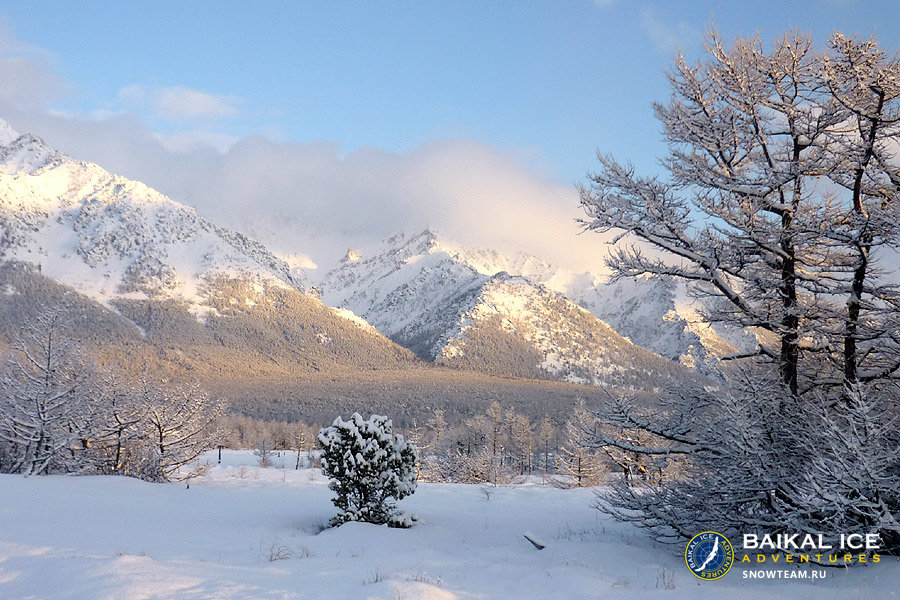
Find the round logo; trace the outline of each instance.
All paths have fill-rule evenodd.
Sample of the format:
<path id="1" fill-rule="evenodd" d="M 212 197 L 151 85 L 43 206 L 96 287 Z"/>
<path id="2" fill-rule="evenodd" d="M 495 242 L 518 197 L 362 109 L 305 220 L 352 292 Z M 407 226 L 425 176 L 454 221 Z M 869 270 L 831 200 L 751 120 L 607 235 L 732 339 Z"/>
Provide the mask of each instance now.
<path id="1" fill-rule="evenodd" d="M 731 568 L 734 558 L 734 550 L 729 540 L 722 534 L 708 530 L 695 536 L 688 542 L 685 554 L 685 560 L 688 567 L 694 575 L 701 579 L 708 580 L 715 580 L 725 575 Z"/>

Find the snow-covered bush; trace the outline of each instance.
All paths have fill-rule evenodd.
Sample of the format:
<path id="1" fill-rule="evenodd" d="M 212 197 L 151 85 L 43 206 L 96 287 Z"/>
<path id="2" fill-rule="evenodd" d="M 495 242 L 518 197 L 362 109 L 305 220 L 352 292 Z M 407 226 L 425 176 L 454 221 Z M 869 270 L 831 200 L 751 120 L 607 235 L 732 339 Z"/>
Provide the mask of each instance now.
<path id="1" fill-rule="evenodd" d="M 318 438 L 322 451 L 321 461 L 323 472 L 332 479 L 329 487 L 337 494 L 332 500 L 339 512 L 330 523 L 335 526 L 351 521 L 361 521 L 398 527 L 409 527 L 410 519 L 398 511 L 395 502 L 413 493 L 416 488 L 416 474 L 417 448 L 399 435 L 393 435 L 391 419 L 373 414 L 367 421 L 355 412 L 347 422 L 338 416 L 331 427 L 321 429 Z"/>
<path id="2" fill-rule="evenodd" d="M 737 536 L 749 531 L 820 533 L 837 547 L 841 533 L 860 531 L 881 534 L 883 553 L 900 553 L 900 435 L 896 432 L 898 388 L 854 387 L 849 403 L 839 395 L 816 394 L 798 403 L 771 373 L 768 379 L 756 369 L 731 378 L 726 387 L 711 392 L 700 389 L 667 397 L 661 407 L 647 407 L 624 398 L 596 412 L 595 422 L 615 422 L 624 430 L 639 430 L 645 435 L 639 440 L 586 424 L 584 443 L 587 447 L 604 448 L 652 459 L 679 457 L 685 461 L 685 476 L 644 481 L 636 479 L 619 481 L 600 492 L 599 510 L 649 529 L 661 541 L 683 542 L 700 531 L 710 530 Z"/>

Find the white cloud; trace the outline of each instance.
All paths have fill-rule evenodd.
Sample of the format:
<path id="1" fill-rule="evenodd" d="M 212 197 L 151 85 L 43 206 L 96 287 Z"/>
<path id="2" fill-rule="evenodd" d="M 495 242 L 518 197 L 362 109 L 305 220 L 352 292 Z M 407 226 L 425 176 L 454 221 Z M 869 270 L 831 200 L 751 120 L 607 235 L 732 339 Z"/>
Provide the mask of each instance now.
<path id="1" fill-rule="evenodd" d="M 239 99 L 229 96 L 215 95 L 183 86 L 165 87 L 157 88 L 134 84 L 119 89 L 117 99 L 122 105 L 132 109 L 141 110 L 149 109 L 158 117 L 166 119 L 216 119 L 237 117 L 240 113 L 237 106 Z"/>
<path id="2" fill-rule="evenodd" d="M 168 150 L 175 153 L 185 154 L 212 148 L 223 154 L 238 141 L 238 137 L 226 134 L 193 130 L 169 134 L 155 133 L 154 137 Z"/>
<path id="3" fill-rule="evenodd" d="M 579 214 L 577 193 L 569 186 L 542 180 L 497 150 L 472 141 L 440 141 L 401 155 L 369 148 L 341 157 L 335 147 L 322 144 L 305 145 L 277 144 L 261 138 L 241 140 L 228 152 L 201 189 L 190 193 L 196 206 L 232 220 L 231 227 L 251 226 L 257 235 L 279 245 L 302 239 L 300 250 L 310 253 L 323 265 L 344 251 L 347 245 L 361 245 L 399 230 L 414 232 L 429 226 L 470 246 L 527 251 L 572 268 L 601 268 L 604 251 L 595 236 L 579 236 L 575 219 Z"/>
<path id="4" fill-rule="evenodd" d="M 21 42 L 14 38 L 7 29 L 0 23 L 0 103 L 20 108 L 44 108 L 49 101 L 57 99 L 69 90 L 65 82 L 56 72 L 47 53 L 39 48 Z"/>
<path id="5" fill-rule="evenodd" d="M 702 37 L 701 32 L 683 20 L 674 21 L 664 20 L 657 10 L 648 7 L 642 11 L 640 25 L 643 32 L 648 36 L 659 51 L 669 53 L 675 52 L 679 48 L 687 48 L 696 46 Z"/>

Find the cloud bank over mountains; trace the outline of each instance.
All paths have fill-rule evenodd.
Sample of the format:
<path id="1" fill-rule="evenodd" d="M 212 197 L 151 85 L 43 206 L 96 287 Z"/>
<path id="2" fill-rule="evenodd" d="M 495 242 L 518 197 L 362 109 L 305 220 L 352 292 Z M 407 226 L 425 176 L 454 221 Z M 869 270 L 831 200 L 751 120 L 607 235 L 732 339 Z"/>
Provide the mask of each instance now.
<path id="1" fill-rule="evenodd" d="M 220 223 L 256 237 L 280 253 L 308 255 L 316 262 L 332 262 L 351 245 L 364 245 L 399 230 L 413 231 L 431 227 L 468 245 L 530 252 L 577 270 L 601 269 L 605 249 L 597 235 L 579 235 L 577 193 L 571 185 L 551 181 L 523 164 L 521 156 L 471 140 L 437 140 L 400 154 L 369 146 L 345 154 L 337 143 L 324 141 L 301 143 L 275 141 L 256 134 L 239 138 L 216 129 L 215 122 L 237 117 L 241 100 L 182 86 L 147 86 L 136 84 L 123 87 L 107 108 L 82 115 L 53 110 L 53 105 L 74 88 L 54 70 L 52 58 L 0 30 L 0 76 L 9 83 L 0 94 L 0 115 L 21 132 L 33 132 L 74 158 L 94 162 L 126 177 L 141 180 Z M 177 122 L 177 131 L 157 132 L 143 114 Z"/>

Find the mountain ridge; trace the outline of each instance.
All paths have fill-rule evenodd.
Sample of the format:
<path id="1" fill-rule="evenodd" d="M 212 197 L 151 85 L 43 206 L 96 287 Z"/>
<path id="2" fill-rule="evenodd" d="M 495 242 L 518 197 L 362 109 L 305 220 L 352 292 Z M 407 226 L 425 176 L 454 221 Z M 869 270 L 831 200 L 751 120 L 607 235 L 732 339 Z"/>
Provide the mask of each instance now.
<path id="1" fill-rule="evenodd" d="M 369 321 L 384 334 L 424 358 L 443 364 L 491 373 L 532 378 L 558 379 L 580 384 L 621 385 L 624 380 L 634 387 L 659 387 L 667 377 L 679 381 L 688 377 L 678 364 L 635 345 L 597 317 L 558 292 L 525 276 L 498 269 L 498 257 L 508 264 L 510 259 L 494 253 L 495 264 L 485 267 L 485 253 L 478 255 L 479 264 L 467 257 L 465 250 L 428 229 L 416 235 L 397 234 L 386 238 L 380 248 L 352 252 L 320 280 L 323 298 L 328 304 L 345 307 Z M 535 270 L 546 269 L 538 259 L 522 254 L 517 260 Z M 643 384 L 638 374 L 648 377 Z"/>
<path id="2" fill-rule="evenodd" d="M 537 287 L 542 287 L 559 294 L 588 311 L 636 344 L 706 375 L 720 376 L 720 356 L 753 349 L 757 339 L 749 332 L 720 324 L 711 325 L 703 318 L 707 300 L 693 298 L 684 282 L 672 278 L 650 277 L 614 279 L 611 272 L 577 272 L 551 263 L 524 251 L 510 253 L 464 247 L 439 233 L 427 229 L 416 235 L 393 234 L 372 247 L 354 251 L 355 261 L 342 261 L 320 279 L 326 301 L 352 310 L 375 321 L 389 337 L 397 336 L 396 324 L 379 309 L 388 302 L 387 293 L 378 289 L 382 282 L 399 277 L 398 273 L 427 255 L 436 255 L 454 266 L 444 266 L 443 270 L 454 275 L 445 277 L 445 282 L 452 287 L 459 278 L 468 278 L 472 286 L 482 285 L 490 278 L 502 273 L 522 278 Z M 368 265 L 378 273 L 377 277 L 359 276 Z"/>

